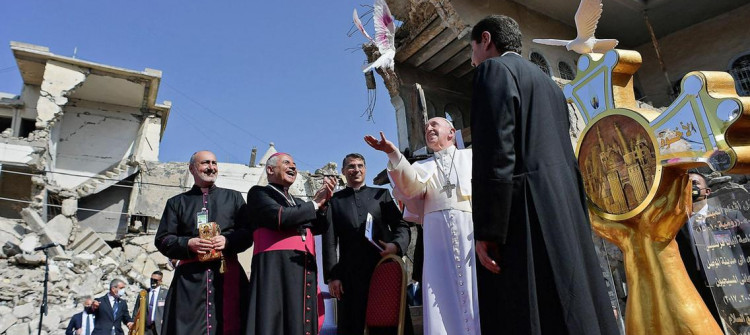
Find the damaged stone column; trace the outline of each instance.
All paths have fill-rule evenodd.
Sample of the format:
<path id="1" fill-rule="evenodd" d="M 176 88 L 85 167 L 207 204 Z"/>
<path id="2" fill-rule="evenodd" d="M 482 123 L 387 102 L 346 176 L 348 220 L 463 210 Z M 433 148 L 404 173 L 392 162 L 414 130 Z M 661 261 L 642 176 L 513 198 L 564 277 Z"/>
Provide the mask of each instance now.
<path id="1" fill-rule="evenodd" d="M 36 129 L 50 129 L 55 118 L 61 115 L 63 106 L 67 104 L 69 94 L 82 85 L 89 73 L 88 70 L 69 64 L 62 63 L 54 60 L 49 60 L 45 67 L 44 79 L 41 85 L 40 92 L 40 97 L 37 103 L 37 116 Z"/>
<path id="2" fill-rule="evenodd" d="M 89 73 L 86 69 L 52 60 L 48 60 L 46 64 L 42 83 L 40 87 L 40 95 L 36 105 L 37 113 L 36 125 L 37 130 L 35 138 L 44 141 L 46 152 L 40 154 L 39 158 L 32 167 L 35 173 L 52 170 L 56 154 L 56 140 L 53 135 L 57 133 L 52 127 L 60 120 L 63 113 L 63 108 L 68 102 L 68 96 L 83 84 Z M 44 208 L 46 204 L 47 188 L 50 180 L 42 175 L 32 177 L 32 195 L 33 202 L 30 207 L 43 217 L 47 217 Z"/>

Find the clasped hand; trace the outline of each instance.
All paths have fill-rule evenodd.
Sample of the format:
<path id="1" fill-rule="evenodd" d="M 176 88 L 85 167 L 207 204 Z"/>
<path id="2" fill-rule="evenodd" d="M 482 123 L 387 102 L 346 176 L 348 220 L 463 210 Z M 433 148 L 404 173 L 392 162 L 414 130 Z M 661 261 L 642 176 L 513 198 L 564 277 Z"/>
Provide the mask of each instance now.
<path id="1" fill-rule="evenodd" d="M 321 187 L 315 194 L 313 201 L 317 203 L 320 209 L 324 206 L 325 202 L 329 200 L 334 193 L 334 189 L 336 185 L 335 179 L 332 177 L 324 177 L 323 181 L 323 185 Z"/>
<path id="2" fill-rule="evenodd" d="M 222 235 L 218 235 L 210 239 L 202 239 L 198 237 L 192 238 L 188 241 L 188 247 L 193 253 L 200 254 L 204 254 L 214 250 L 220 251 L 226 248 L 226 237 Z"/>

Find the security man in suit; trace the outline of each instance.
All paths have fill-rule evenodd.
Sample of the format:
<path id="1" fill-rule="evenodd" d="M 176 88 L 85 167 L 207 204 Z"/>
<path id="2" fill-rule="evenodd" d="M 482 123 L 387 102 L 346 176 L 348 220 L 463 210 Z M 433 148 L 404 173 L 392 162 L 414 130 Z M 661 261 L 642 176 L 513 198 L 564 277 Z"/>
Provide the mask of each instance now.
<path id="1" fill-rule="evenodd" d="M 167 289 L 161 286 L 163 277 L 163 273 L 157 270 L 152 273 L 150 281 L 150 287 L 146 296 L 148 303 L 146 312 L 145 329 L 144 335 L 161 335 L 161 327 L 163 319 L 164 308 L 166 300 Z M 133 313 L 133 320 L 138 312 L 140 307 L 140 299 L 137 298 Z"/>
<path id="2" fill-rule="evenodd" d="M 125 293 L 125 282 L 119 279 L 113 279 L 110 283 L 110 289 L 108 293 L 94 301 L 92 305 L 96 320 L 94 330 L 90 335 L 125 335 L 120 324 L 121 323 L 129 328 L 133 327 L 133 321 L 128 310 L 127 304 L 124 299 Z"/>
<path id="3" fill-rule="evenodd" d="M 92 305 L 93 301 L 92 297 L 88 296 L 84 298 L 83 306 L 84 310 L 76 314 L 71 318 L 64 335 L 91 335 L 94 328 L 94 313 Z"/>

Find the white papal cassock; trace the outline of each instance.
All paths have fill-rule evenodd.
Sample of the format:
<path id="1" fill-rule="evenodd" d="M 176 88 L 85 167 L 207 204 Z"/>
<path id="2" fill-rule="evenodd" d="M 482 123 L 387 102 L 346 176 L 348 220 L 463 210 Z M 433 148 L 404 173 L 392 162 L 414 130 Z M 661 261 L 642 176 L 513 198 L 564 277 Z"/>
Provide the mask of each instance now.
<path id="1" fill-rule="evenodd" d="M 457 150 L 454 145 L 437 153 L 431 158 L 416 162 L 411 166 L 398 150 L 389 154 L 388 173 L 394 189 L 393 196 L 407 205 L 403 216 L 407 220 L 423 224 L 424 241 L 423 296 L 424 334 L 480 334 L 474 242 L 471 199 L 471 172 L 472 153 L 470 149 Z"/>

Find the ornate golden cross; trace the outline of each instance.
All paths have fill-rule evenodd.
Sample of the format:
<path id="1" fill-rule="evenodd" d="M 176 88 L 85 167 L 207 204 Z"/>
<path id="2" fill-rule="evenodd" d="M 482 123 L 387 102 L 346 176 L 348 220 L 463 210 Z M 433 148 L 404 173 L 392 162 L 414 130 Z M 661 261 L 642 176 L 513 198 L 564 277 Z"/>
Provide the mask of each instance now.
<path id="1" fill-rule="evenodd" d="M 750 169 L 750 98 L 737 96 L 732 76 L 724 72 L 690 72 L 682 79 L 680 96 L 663 112 L 638 107 L 634 96 L 632 76 L 641 65 L 641 55 L 635 51 L 612 50 L 604 54 L 589 54 L 579 57 L 577 77 L 563 89 L 568 102 L 581 115 L 585 128 L 578 139 L 576 151 L 588 198 L 592 227 L 599 234 L 619 247 L 623 252 L 629 291 L 626 312 L 626 333 L 634 334 L 723 334 L 690 280 L 684 267 L 674 237 L 682 225 L 687 221 L 691 200 L 687 169 L 707 165 L 719 172 L 747 173 Z"/>

